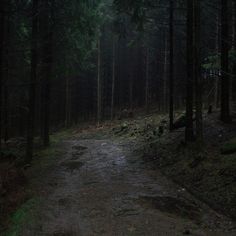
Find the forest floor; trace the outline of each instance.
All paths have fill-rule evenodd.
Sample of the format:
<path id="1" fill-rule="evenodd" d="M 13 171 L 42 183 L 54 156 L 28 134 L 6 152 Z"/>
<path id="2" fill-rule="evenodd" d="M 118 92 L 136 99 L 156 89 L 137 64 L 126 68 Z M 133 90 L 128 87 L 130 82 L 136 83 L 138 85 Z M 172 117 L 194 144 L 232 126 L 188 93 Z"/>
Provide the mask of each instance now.
<path id="1" fill-rule="evenodd" d="M 216 205 L 223 204 L 219 207 L 225 214 L 224 207 L 228 209 L 233 207 L 230 193 L 235 194 L 230 189 L 236 187 L 231 172 L 234 160 L 232 155 L 225 157 L 228 161 L 223 161 L 221 156 L 216 150 L 219 146 L 219 142 L 224 143 L 236 134 L 232 124 L 228 127 L 214 126 L 214 132 L 218 134 L 205 134 L 215 138 L 210 141 L 211 145 L 198 154 L 201 158 L 194 158 L 195 153 L 185 146 L 181 141 L 182 129 L 170 134 L 164 130 L 164 134 L 159 134 L 158 126 L 165 126 L 165 116 L 150 115 L 146 117 L 140 117 L 134 120 L 120 121 L 114 124 L 99 128 L 90 128 L 81 132 L 76 130 L 58 135 L 49 149 L 40 151 L 31 168 L 27 169 L 25 173 L 30 182 L 30 189 L 32 198 L 27 200 L 15 213 L 12 217 L 13 223 L 11 229 L 4 235 L 29 236 L 87 236 L 118 235 L 162 236 L 166 235 L 175 236 L 181 235 L 212 236 L 225 236 L 236 235 L 236 224 L 228 217 L 213 210 Z M 209 126 L 217 118 L 213 114 L 211 118 L 207 118 Z M 213 203 L 210 208 L 206 197 Z M 174 183 L 171 178 L 182 184 Z M 214 196 L 215 192 L 220 196 Z M 212 160 L 207 159 L 213 156 Z"/>

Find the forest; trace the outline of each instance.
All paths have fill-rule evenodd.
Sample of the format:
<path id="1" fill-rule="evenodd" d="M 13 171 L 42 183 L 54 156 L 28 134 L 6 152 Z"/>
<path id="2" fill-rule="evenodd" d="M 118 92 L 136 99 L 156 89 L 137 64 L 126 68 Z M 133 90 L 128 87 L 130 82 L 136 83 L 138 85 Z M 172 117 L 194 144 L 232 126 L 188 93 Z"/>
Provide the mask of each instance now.
<path id="1" fill-rule="evenodd" d="M 226 236 L 236 235 L 236 0 L 0 0 L 0 7 L 0 236 L 107 236 L 118 235 L 163 236 L 167 235 Z"/>

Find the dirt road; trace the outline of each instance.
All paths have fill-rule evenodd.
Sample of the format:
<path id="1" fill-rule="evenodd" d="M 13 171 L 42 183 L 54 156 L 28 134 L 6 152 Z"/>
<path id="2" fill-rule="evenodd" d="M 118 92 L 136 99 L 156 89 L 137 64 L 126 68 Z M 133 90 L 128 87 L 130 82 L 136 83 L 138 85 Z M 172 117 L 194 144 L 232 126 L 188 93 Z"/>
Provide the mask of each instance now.
<path id="1" fill-rule="evenodd" d="M 27 236 L 106 236 L 129 236 L 133 235 L 148 236 L 171 236 L 186 235 L 225 236 L 236 235 L 235 231 L 229 230 L 235 227 L 228 219 L 218 214 L 196 199 L 184 189 L 174 184 L 156 171 L 146 167 L 141 158 L 133 152 L 136 143 L 107 139 L 102 140 L 73 138 L 75 139 L 65 141 L 60 145 L 66 155 L 57 159 L 50 171 L 42 176 L 38 188 L 39 193 L 44 193 L 37 209 L 32 209 L 32 220 L 26 223 L 22 235 Z"/>

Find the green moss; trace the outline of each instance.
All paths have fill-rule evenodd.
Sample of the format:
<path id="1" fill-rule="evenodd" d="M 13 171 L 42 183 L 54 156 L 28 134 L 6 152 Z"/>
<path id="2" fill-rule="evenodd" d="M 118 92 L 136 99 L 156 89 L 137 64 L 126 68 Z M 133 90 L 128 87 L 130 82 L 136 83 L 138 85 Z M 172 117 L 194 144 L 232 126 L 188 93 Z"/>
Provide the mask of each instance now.
<path id="1" fill-rule="evenodd" d="M 39 202 L 38 199 L 30 199 L 18 208 L 12 216 L 11 219 L 11 226 L 8 231 L 3 235 L 6 236 L 18 236 L 22 235 L 21 232 L 24 226 L 24 224 L 25 222 L 30 223 L 33 221 L 33 216 L 32 218 L 31 210 L 35 208 L 35 207 L 38 203 Z"/>
<path id="2" fill-rule="evenodd" d="M 56 144 L 64 139 L 68 138 L 72 135 L 73 129 L 65 129 L 50 136 L 51 142 L 51 144 Z"/>
<path id="3" fill-rule="evenodd" d="M 27 189 L 27 195 L 32 198 L 26 202 L 18 208 L 15 212 L 10 218 L 9 230 L 8 230 L 3 234 L 0 233 L 0 235 L 5 236 L 19 236 L 23 235 L 22 232 L 25 223 L 30 224 L 34 220 L 36 220 L 36 207 L 39 203 L 39 200 L 33 197 L 35 195 L 33 189 L 30 187 L 37 185 L 37 183 L 42 181 L 42 177 L 44 174 L 53 163 L 58 158 L 62 155 L 62 150 L 59 149 L 57 144 L 58 144 L 63 140 L 70 138 L 73 134 L 73 129 L 68 129 L 60 132 L 54 133 L 56 134 L 51 135 L 51 143 L 50 147 L 42 149 L 37 150 L 34 155 L 32 166 L 28 171 L 31 178 L 30 184 Z M 40 142 L 40 139 L 36 140 L 36 142 Z"/>
<path id="4" fill-rule="evenodd" d="M 50 140 L 51 138 L 51 144 L 48 148 L 44 148 L 39 150 L 36 152 L 35 151 L 35 156 L 33 160 L 33 169 L 35 173 L 42 172 L 46 167 L 50 166 L 53 162 L 57 158 L 61 155 L 61 151 L 57 146 L 57 144 L 61 142 L 62 140 L 67 139 L 72 136 L 73 129 L 68 129 L 60 132 L 54 133 L 56 134 L 51 135 Z"/>
<path id="5" fill-rule="evenodd" d="M 227 155 L 227 154 L 231 154 L 236 153 L 236 138 L 233 139 L 227 142 L 223 145 L 221 149 L 221 153 Z"/>

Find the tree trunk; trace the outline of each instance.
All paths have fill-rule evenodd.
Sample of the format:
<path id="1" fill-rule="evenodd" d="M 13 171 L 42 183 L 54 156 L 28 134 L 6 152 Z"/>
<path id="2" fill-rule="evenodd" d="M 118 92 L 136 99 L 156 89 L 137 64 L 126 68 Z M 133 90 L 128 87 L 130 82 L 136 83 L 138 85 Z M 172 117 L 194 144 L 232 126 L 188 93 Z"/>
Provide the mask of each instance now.
<path id="1" fill-rule="evenodd" d="M 214 99 L 214 103 L 215 109 L 218 109 L 219 105 L 219 77 L 217 73 L 215 76 L 215 83 L 214 87 L 215 87 Z M 215 45 L 216 53 L 218 56 L 219 52 L 219 38 L 220 30 L 219 21 L 219 17 L 217 13 L 216 28 L 216 38 Z"/>
<path id="2" fill-rule="evenodd" d="M 2 102 L 3 80 L 3 58 L 4 48 L 4 44 L 5 22 L 5 0 L 2 0 L 0 3 L 0 39 L 0 153 L 1 153 L 2 135 Z"/>
<path id="3" fill-rule="evenodd" d="M 5 45 L 6 49 L 5 56 L 6 57 L 5 62 L 5 73 L 4 90 L 4 129 L 4 140 L 5 144 L 8 140 L 9 138 L 9 106 L 8 102 L 9 94 L 8 88 L 9 74 L 9 69 L 10 61 L 9 57 L 10 41 L 10 16 L 8 15 L 6 19 L 6 24 L 5 29 L 6 27 L 5 33 L 7 39 L 9 39 L 5 41 Z M 8 11 L 10 12 L 10 7 L 8 7 Z"/>
<path id="4" fill-rule="evenodd" d="M 170 52 L 169 58 L 170 56 L 170 62 L 169 67 L 170 65 L 169 72 L 169 129 L 172 130 L 173 130 L 174 117 L 174 79 L 173 75 L 174 71 L 174 38 L 173 40 L 174 32 L 173 24 L 174 16 L 174 7 L 173 0 L 170 0 L 170 7 L 169 12 L 170 10 L 169 28 L 169 32 L 170 50 L 169 54 Z"/>
<path id="5" fill-rule="evenodd" d="M 49 146 L 50 142 L 49 132 L 50 116 L 50 95 L 51 87 L 52 65 L 52 48 L 53 34 L 52 23 L 51 21 L 53 17 L 53 6 L 54 8 L 53 0 L 44 0 L 43 15 L 43 24 L 44 28 L 43 39 L 43 68 L 42 89 L 42 114 L 42 137 L 43 143 L 45 147 Z"/>
<path id="6" fill-rule="evenodd" d="M 129 108 L 132 112 L 134 107 L 133 97 L 133 93 L 134 87 L 133 89 L 134 83 L 133 85 L 134 73 L 134 68 L 131 68 L 130 76 L 129 81 Z"/>
<path id="7" fill-rule="evenodd" d="M 147 47 L 146 52 L 146 77 L 145 92 L 145 106 L 146 112 L 148 115 L 149 111 L 149 50 Z"/>
<path id="8" fill-rule="evenodd" d="M 221 120 L 226 123 L 227 123 L 231 122 L 230 111 L 230 86 L 229 65 L 229 34 L 228 13 L 228 0 L 221 0 L 221 23 L 222 27 L 221 32 Z"/>
<path id="9" fill-rule="evenodd" d="M 165 37 L 165 41 L 164 58 L 164 65 L 163 82 L 163 111 L 166 112 L 167 110 L 167 99 L 168 101 L 167 96 L 167 81 L 168 65 L 168 45 L 167 47 L 168 42 L 167 37 Z"/>
<path id="10" fill-rule="evenodd" d="M 5 81 L 4 88 L 4 142 L 6 143 L 8 141 L 9 137 L 9 118 L 8 105 L 9 107 L 8 100 L 8 88 L 7 81 Z M 7 71 L 6 73 L 8 73 Z"/>
<path id="11" fill-rule="evenodd" d="M 31 72 L 30 76 L 29 97 L 28 117 L 27 138 L 26 156 L 25 160 L 28 164 L 32 161 L 33 153 L 34 133 L 35 113 L 35 106 L 36 88 L 37 76 L 38 54 L 38 49 L 37 51 L 38 43 L 38 2 L 39 4 L 38 0 L 33 0 L 32 5 L 32 29 L 31 50 Z"/>
<path id="12" fill-rule="evenodd" d="M 200 7 L 201 1 L 199 0 L 194 0 L 194 12 L 193 10 L 194 18 L 194 73 L 195 87 L 196 93 L 195 91 L 196 97 L 196 103 L 195 101 L 196 107 L 196 136 L 197 142 L 202 143 L 203 139 L 203 127 L 202 106 L 202 80 L 201 73 L 200 52 L 200 12 L 201 8 Z"/>
<path id="13" fill-rule="evenodd" d="M 235 54 L 236 51 L 236 0 L 233 0 L 233 33 L 234 31 L 233 38 L 233 48 Z M 232 101 L 235 102 L 236 100 L 236 62 L 234 62 L 233 64 L 233 68 L 232 85 Z"/>
<path id="14" fill-rule="evenodd" d="M 69 127 L 71 123 L 71 109 L 70 102 L 71 104 L 70 93 L 70 79 L 67 73 L 66 74 L 66 94 L 65 94 L 66 96 L 65 101 L 66 99 L 65 104 L 65 127 L 68 128 L 69 128 Z"/>
<path id="15" fill-rule="evenodd" d="M 131 47 L 129 52 L 131 64 L 130 65 L 129 82 L 128 80 L 129 84 L 129 108 L 132 112 L 133 110 L 134 106 L 133 95 L 134 97 L 133 91 L 134 93 L 134 73 L 135 73 L 134 69 L 134 65 L 135 51 L 133 47 Z"/>
<path id="16" fill-rule="evenodd" d="M 99 37 L 97 45 L 98 49 L 97 71 L 97 122 L 98 126 L 100 125 L 101 121 L 101 42 Z"/>
<path id="17" fill-rule="evenodd" d="M 115 90 L 115 85 L 116 69 L 116 48 L 115 37 L 113 34 L 113 48 L 112 63 L 112 88 L 111 103 L 111 120 L 113 120 L 114 116 L 114 106 Z"/>
<path id="18" fill-rule="evenodd" d="M 187 87 L 186 108 L 186 123 L 185 138 L 186 142 L 192 142 L 194 139 L 193 118 L 193 94 L 194 90 L 193 81 L 193 0 L 188 0 L 187 3 L 187 79 L 186 83 Z"/>

